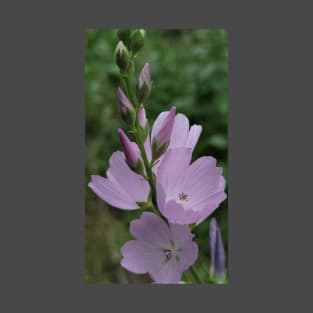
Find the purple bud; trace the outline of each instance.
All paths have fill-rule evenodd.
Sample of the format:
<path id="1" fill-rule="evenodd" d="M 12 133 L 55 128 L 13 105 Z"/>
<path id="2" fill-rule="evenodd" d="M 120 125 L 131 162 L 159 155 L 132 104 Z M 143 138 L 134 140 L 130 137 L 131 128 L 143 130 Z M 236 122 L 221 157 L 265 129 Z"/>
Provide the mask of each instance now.
<path id="1" fill-rule="evenodd" d="M 139 161 L 140 161 L 140 153 L 137 145 L 136 144 L 136 143 L 130 141 L 129 139 L 122 129 L 119 128 L 118 130 L 118 134 L 120 138 L 120 140 L 126 159 L 130 166 L 135 167 L 137 166 Z"/>
<path id="2" fill-rule="evenodd" d="M 176 107 L 172 107 L 172 109 L 170 111 L 161 123 L 161 124 L 158 131 L 155 135 L 155 138 L 157 146 L 167 145 L 169 144 L 173 126 L 176 112 Z"/>
<path id="3" fill-rule="evenodd" d="M 212 277 L 213 275 L 216 280 L 216 282 L 221 283 L 225 280 L 226 273 L 225 262 L 225 252 L 223 243 L 222 238 L 221 230 L 218 226 L 215 218 L 212 218 L 210 222 L 210 243 L 211 265 L 211 271 Z"/>
<path id="4" fill-rule="evenodd" d="M 133 111 L 133 107 L 131 103 L 121 88 L 119 86 L 117 95 L 118 99 L 118 103 L 119 107 L 123 114 L 127 114 L 127 112 L 128 110 Z"/>
<path id="5" fill-rule="evenodd" d="M 146 83 L 150 90 L 151 86 L 151 82 L 150 67 L 149 63 L 146 63 L 143 68 L 140 74 L 139 79 L 139 87 L 142 88 L 144 84 L 145 83 Z"/>
<path id="6" fill-rule="evenodd" d="M 144 129 L 145 129 L 147 124 L 147 120 L 145 110 L 143 106 L 141 106 L 138 112 L 138 121 L 140 126 Z"/>

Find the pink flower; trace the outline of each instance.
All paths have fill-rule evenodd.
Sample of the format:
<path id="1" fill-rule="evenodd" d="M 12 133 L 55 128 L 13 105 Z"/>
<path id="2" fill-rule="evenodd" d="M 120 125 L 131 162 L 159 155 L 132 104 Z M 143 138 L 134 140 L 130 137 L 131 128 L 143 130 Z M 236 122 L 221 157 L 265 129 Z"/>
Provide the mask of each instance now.
<path id="1" fill-rule="evenodd" d="M 226 197 L 225 190 L 225 180 L 222 175 L 222 168 L 216 167 L 216 160 L 212 157 L 202 157 L 198 159 L 190 165 L 192 150 L 191 148 L 177 148 L 169 149 L 165 154 L 158 170 L 157 179 L 157 200 L 160 211 L 171 223 L 186 224 L 200 223 L 210 215 Z"/>
<path id="2" fill-rule="evenodd" d="M 112 206 L 118 208 L 126 210 L 133 210 L 139 207 L 138 203 L 147 201 L 149 195 L 150 189 L 148 182 L 141 176 L 133 172 L 126 163 L 125 158 L 122 152 L 118 151 L 113 153 L 109 161 L 110 166 L 107 172 L 107 178 L 102 177 L 97 175 L 93 175 L 91 181 L 88 185 L 100 198 Z"/>
<path id="3" fill-rule="evenodd" d="M 123 258 L 121 262 L 122 266 L 131 272 L 139 274 L 149 273 L 154 281 L 158 283 L 179 283 L 183 272 L 194 263 L 198 255 L 198 247 L 196 243 L 192 241 L 193 235 L 187 226 L 170 224 L 168 225 L 161 217 L 149 212 L 144 212 L 139 219 L 135 220 L 130 223 L 130 233 L 137 239 L 129 241 L 122 247 L 121 251 Z"/>
<path id="4" fill-rule="evenodd" d="M 180 113 L 175 116 L 169 144 L 168 149 L 172 148 L 185 147 L 189 148 L 194 149 L 198 141 L 202 131 L 202 125 L 193 125 L 190 127 L 188 118 L 183 114 Z M 164 118 L 169 112 L 170 111 L 163 112 L 157 117 L 156 121 L 153 126 L 153 128 L 160 123 L 159 120 Z M 159 166 L 163 157 L 164 156 L 160 156 L 159 161 L 154 164 L 153 171 L 156 174 Z M 150 150 L 146 143 L 146 149 L 148 156 L 152 155 Z"/>
<path id="5" fill-rule="evenodd" d="M 184 147 L 194 149 L 198 141 L 202 131 L 202 125 L 192 125 L 189 129 L 189 121 L 186 115 L 180 113 L 175 116 L 174 121 L 173 127 L 171 132 L 170 137 L 168 149 L 173 148 L 177 148 Z M 164 120 L 168 115 L 171 111 L 167 111 L 159 114 L 153 125 L 152 129 L 152 133 L 155 134 L 158 130 L 159 126 Z M 145 142 L 145 148 L 149 161 L 151 161 L 152 156 L 150 138 L 149 136 Z M 161 162 L 163 155 L 161 155 L 156 161 L 154 166 L 152 170 L 156 175 Z"/>
<path id="6" fill-rule="evenodd" d="M 197 143 L 202 131 L 202 126 L 198 125 L 192 125 L 190 129 L 189 122 L 187 117 L 183 114 L 179 113 L 174 118 L 172 129 L 169 135 L 169 148 L 186 147 L 194 149 Z M 152 138 L 155 138 L 160 131 L 164 124 L 164 121 L 169 118 L 170 112 L 175 115 L 174 106 L 170 111 L 166 111 L 159 114 L 153 125 L 152 130 Z"/>

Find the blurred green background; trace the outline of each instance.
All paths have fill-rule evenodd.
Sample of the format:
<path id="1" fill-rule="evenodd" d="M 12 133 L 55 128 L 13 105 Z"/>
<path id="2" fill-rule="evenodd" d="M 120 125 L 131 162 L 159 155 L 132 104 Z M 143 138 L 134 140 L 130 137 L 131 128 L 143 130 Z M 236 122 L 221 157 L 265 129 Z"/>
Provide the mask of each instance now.
<path id="1" fill-rule="evenodd" d="M 153 84 L 151 96 L 145 106 L 151 124 L 159 113 L 175 105 L 178 112 L 186 114 L 192 124 L 202 124 L 203 131 L 193 155 L 194 159 L 204 155 L 214 156 L 218 161 L 218 165 L 223 167 L 224 175 L 227 181 L 227 141 L 228 111 L 227 78 L 228 67 L 227 34 L 224 30 L 147 30 L 145 46 L 138 54 L 136 61 L 136 71 L 140 70 L 144 63 L 150 62 Z M 85 178 L 85 281 L 89 283 L 145 283 L 151 281 L 148 275 L 133 275 L 120 266 L 120 247 L 131 238 L 128 228 L 129 221 L 139 216 L 137 211 L 125 211 L 112 208 L 94 195 L 87 186 L 92 174 L 98 174 L 105 176 L 109 158 L 114 151 L 121 150 L 117 134 L 117 127 L 126 127 L 118 113 L 116 94 L 120 83 L 119 72 L 114 60 L 114 53 L 117 42 L 116 30 L 87 30 L 85 36 Z M 207 278 L 210 262 L 208 233 L 209 227 L 209 218 L 195 229 L 196 239 L 199 245 L 199 258 L 195 265 L 203 279 Z M 227 199 L 214 213 L 221 228 L 226 251 L 228 250 L 227 221 Z M 183 277 L 188 281 L 190 277 L 187 271 Z"/>

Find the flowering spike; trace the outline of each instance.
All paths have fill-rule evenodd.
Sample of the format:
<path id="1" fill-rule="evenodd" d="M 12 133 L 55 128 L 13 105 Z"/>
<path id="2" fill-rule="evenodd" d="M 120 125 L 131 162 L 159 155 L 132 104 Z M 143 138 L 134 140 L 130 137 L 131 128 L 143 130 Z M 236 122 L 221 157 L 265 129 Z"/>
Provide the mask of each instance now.
<path id="1" fill-rule="evenodd" d="M 212 218 L 210 222 L 210 241 L 211 263 L 211 275 L 213 276 L 217 283 L 222 283 L 224 282 L 226 277 L 225 260 L 225 252 L 223 243 L 222 238 L 221 230 L 218 226 L 215 218 Z"/>
<path id="2" fill-rule="evenodd" d="M 174 122 L 176 112 L 176 108 L 172 107 L 170 111 L 165 113 L 160 119 L 158 123 L 154 127 L 152 134 L 152 152 L 153 160 L 155 160 L 161 156 L 166 150 L 170 142 L 170 139 Z"/>
<path id="3" fill-rule="evenodd" d="M 151 80 L 150 67 L 149 63 L 146 63 L 140 73 L 137 88 L 137 98 L 139 103 L 141 103 L 146 100 L 149 96 L 151 92 L 151 87 L 152 83 Z"/>
<path id="4" fill-rule="evenodd" d="M 132 143 L 122 129 L 118 128 L 118 134 L 120 138 L 121 145 L 122 145 L 125 156 L 127 162 L 130 167 L 138 172 L 142 170 L 140 154 L 138 147 L 133 141 Z"/>
<path id="5" fill-rule="evenodd" d="M 134 119 L 135 112 L 133 107 L 131 103 L 121 88 L 119 86 L 117 95 L 119 108 L 121 112 L 121 114 L 123 118 L 128 124 L 132 124 L 132 123 Z"/>

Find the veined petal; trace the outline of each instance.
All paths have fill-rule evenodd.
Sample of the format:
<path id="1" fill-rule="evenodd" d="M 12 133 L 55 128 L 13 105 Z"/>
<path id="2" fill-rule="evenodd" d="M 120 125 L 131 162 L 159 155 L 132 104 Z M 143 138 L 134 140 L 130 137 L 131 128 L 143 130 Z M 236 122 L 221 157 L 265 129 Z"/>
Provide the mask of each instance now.
<path id="1" fill-rule="evenodd" d="M 156 215 L 150 212 L 144 212 L 139 219 L 133 220 L 130 224 L 130 233 L 137 239 L 148 242 L 156 247 L 163 247 L 167 246 L 171 239 L 171 234 L 166 222 Z"/>
<path id="2" fill-rule="evenodd" d="M 157 198 L 157 202 L 158 206 L 161 211 L 161 213 L 164 208 L 165 208 L 165 204 L 166 196 L 165 192 L 161 184 L 159 183 L 157 183 L 156 188 Z"/>
<path id="3" fill-rule="evenodd" d="M 126 243 L 121 249 L 121 253 L 123 257 L 121 261 L 121 265 L 128 270 L 134 273 L 141 274 L 149 272 L 156 267 L 159 267 L 159 264 L 161 264 L 164 258 L 161 250 L 158 250 L 153 246 L 146 242 L 139 240 L 131 240 Z"/>
<path id="4" fill-rule="evenodd" d="M 166 283 L 168 284 L 173 283 L 177 283 L 182 280 L 181 279 L 182 273 L 179 269 L 178 263 L 175 257 L 170 260 L 166 261 L 164 261 L 163 265 L 157 268 L 152 270 L 150 273 L 154 281 L 161 283 Z"/>
<path id="5" fill-rule="evenodd" d="M 190 231 L 188 227 L 189 226 L 184 225 L 174 224 L 170 223 L 169 227 L 171 232 L 171 236 L 173 240 L 177 246 L 182 247 L 184 246 L 186 242 L 191 242 L 194 236 Z"/>
<path id="6" fill-rule="evenodd" d="M 160 130 L 164 121 L 170 112 L 171 111 L 164 111 L 166 112 L 161 112 L 156 119 L 153 125 L 151 133 L 151 138 L 155 138 L 156 135 Z"/>
<path id="7" fill-rule="evenodd" d="M 160 208 L 162 215 L 166 217 L 171 223 L 184 225 L 191 224 L 195 223 L 198 219 L 199 213 L 192 210 L 185 210 L 183 206 L 173 200 L 169 200 L 171 201 L 166 202 L 164 208 Z"/>
<path id="8" fill-rule="evenodd" d="M 132 199 L 128 193 L 127 193 L 115 182 L 105 178 L 97 175 L 93 175 L 91 181 L 88 185 L 100 198 L 114 207 L 127 210 L 133 210 L 138 208 L 137 203 Z"/>
<path id="9" fill-rule="evenodd" d="M 189 121 L 187 117 L 183 114 L 177 114 L 175 117 L 170 142 L 169 148 L 185 147 L 189 133 Z"/>
<path id="10" fill-rule="evenodd" d="M 166 194 L 167 195 L 173 193 L 175 193 L 177 185 L 180 181 L 183 175 L 185 175 L 189 165 L 191 158 L 192 153 L 191 149 L 182 147 L 182 148 L 169 149 L 164 156 L 158 170 L 157 183 L 161 184 Z"/>
<path id="11" fill-rule="evenodd" d="M 197 260 L 198 256 L 198 245 L 194 242 L 190 241 L 186 243 L 185 243 L 184 247 L 179 254 L 179 260 L 180 260 L 179 264 L 179 268 L 181 271 L 185 271 L 187 269 Z"/>
<path id="12" fill-rule="evenodd" d="M 190 129 L 186 143 L 186 147 L 190 148 L 193 150 L 195 147 L 198 141 L 202 131 L 202 126 L 200 125 L 193 125 Z"/>
<path id="13" fill-rule="evenodd" d="M 222 191 L 215 194 L 211 197 L 209 205 L 199 212 L 199 216 L 197 221 L 196 222 L 197 225 L 204 221 L 208 216 L 210 216 L 227 197 L 226 193 L 223 191 Z"/>
<path id="14" fill-rule="evenodd" d="M 129 196 L 132 199 L 136 202 L 143 202 L 147 201 L 149 195 L 150 189 L 148 182 L 141 176 L 132 171 L 126 163 L 125 159 L 122 152 L 118 151 L 118 152 L 113 153 L 109 161 L 110 165 L 108 172 L 107 170 L 107 175 L 110 180 L 113 176 L 115 180 L 116 180 L 121 187 Z"/>
<path id="15" fill-rule="evenodd" d="M 185 192 L 188 196 L 189 201 L 186 203 L 186 207 L 190 208 L 196 211 L 203 208 L 197 208 L 196 205 L 204 201 L 217 192 L 222 190 L 225 188 L 225 184 L 221 168 L 216 167 L 216 160 L 212 157 L 202 157 L 197 160 L 188 168 L 187 173 L 184 178 L 181 184 L 181 191 Z"/>
<path id="16" fill-rule="evenodd" d="M 225 181 L 224 177 L 220 176 L 221 177 L 217 178 L 215 184 L 209 189 L 205 190 L 204 186 L 198 192 L 198 194 L 192 194 L 190 197 L 190 203 L 184 207 L 193 209 L 192 210 L 196 211 L 200 211 L 204 209 L 209 206 L 210 208 L 212 203 L 216 200 L 213 199 L 216 199 L 216 195 L 220 193 L 224 193 L 225 185 Z"/>

